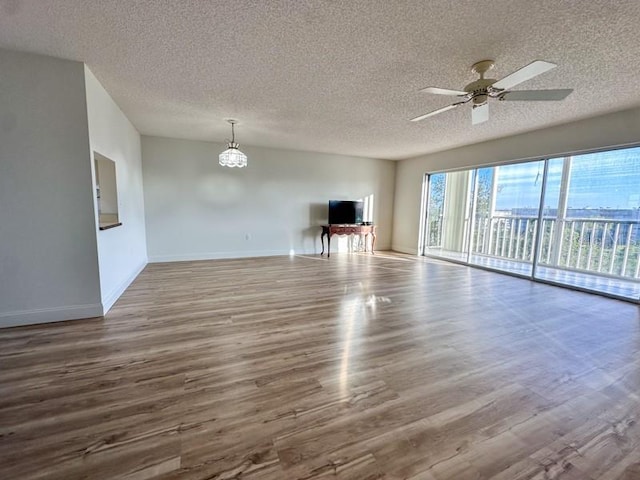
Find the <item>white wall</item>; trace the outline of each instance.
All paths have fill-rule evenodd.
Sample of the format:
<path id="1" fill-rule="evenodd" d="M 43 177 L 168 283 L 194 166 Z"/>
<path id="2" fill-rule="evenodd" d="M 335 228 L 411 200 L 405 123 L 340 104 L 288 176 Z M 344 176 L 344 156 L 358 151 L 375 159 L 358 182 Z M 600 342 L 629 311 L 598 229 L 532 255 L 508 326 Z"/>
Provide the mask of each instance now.
<path id="1" fill-rule="evenodd" d="M 249 160 L 248 168 L 232 169 L 218 165 L 218 154 L 227 147 L 222 144 L 142 136 L 143 170 L 148 253 L 150 261 L 165 261 L 288 254 L 292 249 L 296 253 L 320 253 L 319 225 L 327 222 L 327 205 L 329 199 L 355 199 L 374 194 L 374 221 L 378 226 L 377 249 L 388 249 L 390 245 L 395 163 L 390 161 L 252 147 L 241 145 Z M 335 236 L 331 252 L 339 246 Z M 344 248 L 345 240 L 339 245 Z"/>
<path id="2" fill-rule="evenodd" d="M 397 251 L 416 254 L 418 250 L 418 238 L 420 225 L 422 184 L 425 173 L 536 158 L 632 144 L 640 142 L 640 107 L 624 111 L 508 137 L 400 161 L 397 166 L 394 208 L 392 249 Z"/>
<path id="3" fill-rule="evenodd" d="M 101 314 L 93 193 L 83 63 L 0 49 L 0 327 L 95 316 Z"/>
<path id="4" fill-rule="evenodd" d="M 118 214 L 121 226 L 97 232 L 97 241 L 102 304 L 105 314 L 145 266 L 147 261 L 140 135 L 89 69 L 85 66 L 89 137 L 92 155 L 93 151 L 114 161 L 116 166 Z M 97 219 L 97 201 L 94 208 Z M 95 170 L 95 163 L 91 161 L 91 165 Z"/>

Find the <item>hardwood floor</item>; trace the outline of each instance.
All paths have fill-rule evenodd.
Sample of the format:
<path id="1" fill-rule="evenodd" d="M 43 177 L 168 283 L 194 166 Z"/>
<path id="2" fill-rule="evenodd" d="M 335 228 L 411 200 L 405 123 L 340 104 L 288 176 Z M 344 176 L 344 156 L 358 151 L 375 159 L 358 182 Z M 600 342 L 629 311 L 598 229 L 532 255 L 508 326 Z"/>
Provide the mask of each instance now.
<path id="1" fill-rule="evenodd" d="M 0 477 L 4 479 L 217 479 L 380 479 L 441 480 L 491 479 L 640 480 L 640 323 L 639 306 L 493 273 L 428 259 L 385 254 L 279 257 L 149 265 L 105 318 L 0 330 Z"/>

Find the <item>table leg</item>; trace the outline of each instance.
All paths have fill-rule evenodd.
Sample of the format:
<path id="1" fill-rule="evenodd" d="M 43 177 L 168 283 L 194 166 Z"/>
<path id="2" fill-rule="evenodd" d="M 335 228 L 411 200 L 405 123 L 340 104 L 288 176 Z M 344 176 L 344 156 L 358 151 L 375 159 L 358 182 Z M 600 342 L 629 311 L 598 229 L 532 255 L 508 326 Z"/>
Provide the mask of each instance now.
<path id="1" fill-rule="evenodd" d="M 371 234 L 372 236 L 371 249 L 371 253 L 374 254 L 374 247 L 376 239 L 375 231 L 374 233 L 372 230 Z"/>
<path id="2" fill-rule="evenodd" d="M 327 252 L 327 256 L 330 257 L 330 249 L 331 235 L 330 232 L 327 236 L 327 241 L 328 247 Z"/>
<path id="3" fill-rule="evenodd" d="M 324 239 L 325 233 L 324 230 L 321 234 L 321 242 L 322 248 L 321 255 L 325 254 L 324 253 Z"/>

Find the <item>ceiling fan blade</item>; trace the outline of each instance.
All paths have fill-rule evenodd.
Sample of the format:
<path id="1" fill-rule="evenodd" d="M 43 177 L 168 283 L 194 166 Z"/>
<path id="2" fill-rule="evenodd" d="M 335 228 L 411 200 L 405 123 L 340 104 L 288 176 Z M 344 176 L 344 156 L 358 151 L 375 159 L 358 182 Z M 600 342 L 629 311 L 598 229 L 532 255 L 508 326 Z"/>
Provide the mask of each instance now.
<path id="1" fill-rule="evenodd" d="M 417 122 L 427 118 L 447 111 L 455 108 L 462 103 L 457 103 L 450 105 L 431 112 L 414 118 L 409 121 L 416 122 Z"/>
<path id="2" fill-rule="evenodd" d="M 509 91 L 502 93 L 499 97 L 500 100 L 513 101 L 559 101 L 564 99 L 574 91 L 571 89 L 555 89 L 551 90 L 538 90 L 516 91 Z"/>
<path id="3" fill-rule="evenodd" d="M 501 90 L 507 90 L 519 84 L 546 72 L 556 67 L 558 65 L 545 61 L 537 60 L 496 82 L 492 86 L 493 88 Z"/>
<path id="4" fill-rule="evenodd" d="M 472 124 L 475 125 L 485 122 L 489 119 L 489 107 L 486 102 L 484 105 L 477 106 L 472 109 Z"/>
<path id="5" fill-rule="evenodd" d="M 457 96 L 463 96 L 467 95 L 467 92 L 436 87 L 427 87 L 420 90 L 421 92 L 440 95 Z"/>

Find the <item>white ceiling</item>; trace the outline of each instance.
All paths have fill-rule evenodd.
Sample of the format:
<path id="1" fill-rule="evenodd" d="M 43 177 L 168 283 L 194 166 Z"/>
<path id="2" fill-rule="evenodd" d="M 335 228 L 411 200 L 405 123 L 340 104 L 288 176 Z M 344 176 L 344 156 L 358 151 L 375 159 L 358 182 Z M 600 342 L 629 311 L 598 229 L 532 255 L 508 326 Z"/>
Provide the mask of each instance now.
<path id="1" fill-rule="evenodd" d="M 636 0 L 335 0 L 227 0 L 0 0 L 0 46 L 84 61 L 142 134 L 223 142 L 230 134 L 226 118 L 238 118 L 237 139 L 241 144 L 336 153 L 380 158 L 399 159 L 508 135 L 640 105 L 640 1 Z M 576 91 L 562 103 L 492 102 L 490 121 L 472 128 L 469 108 L 460 108 L 414 124 L 407 120 L 450 103 L 449 98 L 420 93 L 418 89 L 431 85 L 459 89 L 476 78 L 469 70 L 471 64 L 486 57 L 497 60 L 493 78 L 500 78 L 537 58 L 557 63 L 559 67 L 518 87 L 523 89 L 544 88 L 572 88 Z"/>

